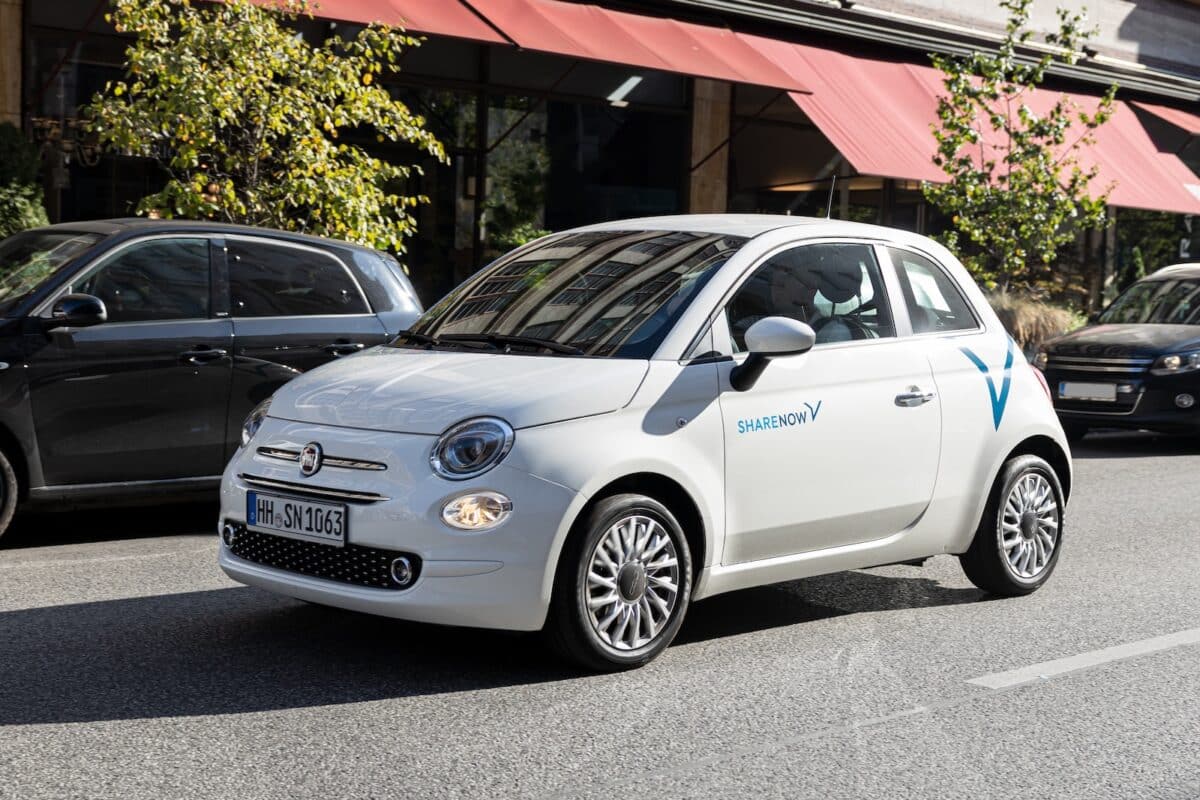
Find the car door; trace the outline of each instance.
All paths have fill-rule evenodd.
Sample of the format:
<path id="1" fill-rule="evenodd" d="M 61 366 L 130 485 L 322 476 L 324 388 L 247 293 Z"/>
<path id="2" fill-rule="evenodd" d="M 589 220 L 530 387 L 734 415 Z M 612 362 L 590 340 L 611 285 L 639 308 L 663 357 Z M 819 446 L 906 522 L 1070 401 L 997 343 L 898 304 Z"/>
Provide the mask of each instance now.
<path id="1" fill-rule="evenodd" d="M 229 235 L 225 240 L 224 251 L 234 336 L 233 377 L 228 416 L 228 454 L 237 448 L 240 426 L 249 411 L 292 377 L 336 358 L 347 356 L 388 340 L 389 335 L 373 312 L 361 287 L 347 267 L 335 255 L 311 246 L 287 241 Z"/>
<path id="2" fill-rule="evenodd" d="M 107 322 L 94 326 L 34 334 L 28 363 L 31 406 L 44 475 L 48 485 L 85 484 L 219 476 L 223 466 L 226 413 L 231 373 L 232 323 L 212 316 L 210 240 L 202 236 L 157 236 L 128 242 L 103 255 L 62 291 L 92 294 L 106 303 Z"/>
<path id="3" fill-rule="evenodd" d="M 892 536 L 914 523 L 929 504 L 936 478 L 940 440 L 940 405 L 927 359 L 907 338 L 898 338 L 889 298 L 896 293 L 894 276 L 881 269 L 872 246 L 861 242 L 825 242 L 788 247 L 767 258 L 733 294 L 723 315 L 735 361 L 722 365 L 720 405 L 725 429 L 727 512 L 724 564 L 739 563 L 864 542 Z M 773 360 L 753 387 L 740 393 L 729 385 L 729 371 L 744 358 L 746 328 L 765 316 L 787 316 L 813 326 L 818 342 L 808 354 Z"/>

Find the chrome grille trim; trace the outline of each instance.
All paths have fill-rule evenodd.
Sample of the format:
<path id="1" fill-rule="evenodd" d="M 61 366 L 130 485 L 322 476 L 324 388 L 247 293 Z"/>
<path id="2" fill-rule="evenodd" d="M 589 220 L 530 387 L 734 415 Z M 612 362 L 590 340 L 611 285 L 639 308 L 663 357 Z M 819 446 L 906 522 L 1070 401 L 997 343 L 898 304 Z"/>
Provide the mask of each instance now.
<path id="1" fill-rule="evenodd" d="M 281 491 L 293 494 L 344 500 L 349 502 L 368 503 L 384 501 L 390 498 L 377 493 L 332 488 L 254 476 L 243 473 L 238 475 L 239 479 L 253 487 Z"/>
<path id="2" fill-rule="evenodd" d="M 385 463 L 325 455 L 321 466 L 370 471 L 384 471 L 388 467 Z M 271 447 L 259 447 L 256 451 L 258 455 L 268 458 L 296 463 L 300 461 L 300 451 Z"/>
<path id="3" fill-rule="evenodd" d="M 1061 355 L 1050 355 L 1047 360 L 1047 368 L 1056 368 L 1067 371 L 1136 374 L 1140 374 L 1146 372 L 1154 362 L 1154 358 L 1105 358 Z"/>

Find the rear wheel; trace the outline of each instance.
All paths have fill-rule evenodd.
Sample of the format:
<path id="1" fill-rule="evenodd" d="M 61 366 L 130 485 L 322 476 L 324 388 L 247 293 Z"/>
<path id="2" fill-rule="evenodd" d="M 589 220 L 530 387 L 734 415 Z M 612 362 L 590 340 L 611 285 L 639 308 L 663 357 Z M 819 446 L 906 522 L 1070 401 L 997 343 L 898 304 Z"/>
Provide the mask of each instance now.
<path id="1" fill-rule="evenodd" d="M 980 589 L 1002 596 L 1017 596 L 1031 593 L 1043 584 L 1054 570 L 1060 554 L 1065 505 L 1060 482 L 1052 467 L 1044 459 L 1031 455 L 1020 455 L 1009 460 L 1001 471 L 969 550 L 960 556 L 960 562 L 969 580 Z"/>
<path id="2" fill-rule="evenodd" d="M 20 487 L 15 471 L 6 455 L 0 450 L 0 537 L 9 528 L 14 517 L 19 497 Z"/>
<path id="3" fill-rule="evenodd" d="M 674 515 L 658 501 L 640 494 L 621 494 L 598 502 L 566 547 L 560 563 L 546 631 L 551 644 L 567 658 L 595 671 L 614 671 L 643 666 L 662 652 L 675 637 L 688 607 L 692 583 L 691 558 L 686 539 Z"/>

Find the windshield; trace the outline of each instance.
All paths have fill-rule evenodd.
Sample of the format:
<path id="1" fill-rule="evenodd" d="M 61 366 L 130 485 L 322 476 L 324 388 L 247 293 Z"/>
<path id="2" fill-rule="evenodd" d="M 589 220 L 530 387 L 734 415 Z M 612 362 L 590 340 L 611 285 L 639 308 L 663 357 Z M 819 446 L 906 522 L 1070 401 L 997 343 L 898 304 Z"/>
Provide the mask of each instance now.
<path id="1" fill-rule="evenodd" d="M 626 358 L 650 358 L 696 293 L 747 240 L 742 237 L 682 232 L 606 231 L 549 236 L 512 260 L 501 259 L 446 296 L 412 325 L 412 334 L 399 336 L 394 346 L 409 347 L 446 346 Z"/>
<path id="2" fill-rule="evenodd" d="M 1110 305 L 1098 319 L 1102 323 L 1200 324 L 1200 280 L 1190 279 L 1141 281 L 1131 286 Z"/>
<path id="3" fill-rule="evenodd" d="M 103 237 L 99 234 L 62 231 L 27 231 L 10 237 L 0 242 L 0 314 L 7 314 L 45 279 L 56 271 L 59 266 L 96 243 Z"/>

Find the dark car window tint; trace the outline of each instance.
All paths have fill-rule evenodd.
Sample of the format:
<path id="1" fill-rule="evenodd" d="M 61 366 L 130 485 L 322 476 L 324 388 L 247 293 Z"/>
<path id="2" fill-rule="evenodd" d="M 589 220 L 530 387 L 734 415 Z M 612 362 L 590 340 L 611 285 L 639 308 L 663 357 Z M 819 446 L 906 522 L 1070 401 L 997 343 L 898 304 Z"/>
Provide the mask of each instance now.
<path id="1" fill-rule="evenodd" d="M 1200 324 L 1200 280 L 1164 280 L 1158 279 L 1141 281 L 1132 285 L 1105 310 L 1099 319 L 1100 323 L 1117 324 Z"/>
<path id="2" fill-rule="evenodd" d="M 87 250 L 103 238 L 100 234 L 63 231 L 48 231 L 35 230 L 19 233 L 0 242 L 0 311 L 8 313 L 63 264 Z"/>
<path id="3" fill-rule="evenodd" d="M 209 253 L 208 240 L 201 238 L 165 238 L 133 243 L 104 261 L 83 279 L 72 286 L 72 291 L 96 296 L 106 304 L 108 323 L 204 318 L 209 316 L 210 286 Z"/>
<path id="4" fill-rule="evenodd" d="M 931 260 L 909 251 L 888 248 L 899 275 L 914 333 L 945 332 L 976 329 L 979 325 L 969 305 L 951 278 Z"/>
<path id="5" fill-rule="evenodd" d="M 230 240 L 227 247 L 233 316 L 245 317 L 363 314 L 369 311 L 361 294 L 344 266 L 331 256 L 304 248 Z"/>
<path id="6" fill-rule="evenodd" d="M 895 336 L 895 331 L 878 266 L 871 246 L 856 244 L 817 244 L 793 248 L 773 256 L 760 266 L 738 290 L 726 308 L 732 341 L 736 352 L 745 352 L 745 333 L 754 322 L 768 316 L 783 316 L 809 324 L 816 331 L 818 344 Z"/>

